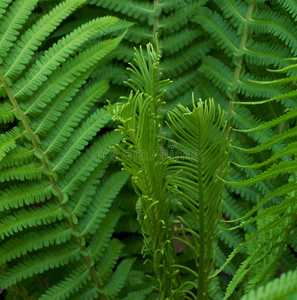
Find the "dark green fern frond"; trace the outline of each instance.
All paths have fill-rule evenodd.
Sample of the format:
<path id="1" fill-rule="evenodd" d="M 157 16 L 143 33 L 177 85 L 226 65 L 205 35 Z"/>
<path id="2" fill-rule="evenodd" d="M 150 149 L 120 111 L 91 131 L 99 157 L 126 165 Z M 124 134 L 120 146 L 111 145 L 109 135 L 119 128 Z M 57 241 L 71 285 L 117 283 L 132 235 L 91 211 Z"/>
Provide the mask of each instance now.
<path id="1" fill-rule="evenodd" d="M 234 227 L 233 229 L 241 227 L 256 221 L 257 231 L 248 235 L 245 242 L 234 251 L 227 261 L 229 261 L 246 243 L 248 247 L 248 258 L 243 262 L 230 283 L 227 290 L 226 299 L 231 295 L 234 290 L 241 282 L 248 273 L 251 277 L 248 280 L 245 288 L 247 292 L 258 287 L 259 285 L 264 284 L 275 277 L 277 267 L 282 259 L 282 254 L 285 249 L 292 230 L 296 225 L 296 198 L 295 194 L 296 186 L 296 164 L 294 157 L 296 150 L 294 128 L 288 128 L 276 136 L 253 148 L 247 149 L 236 147 L 236 151 L 255 154 L 270 150 L 274 146 L 282 146 L 278 149 L 274 147 L 275 153 L 262 162 L 254 165 L 237 165 L 243 169 L 262 169 L 261 173 L 248 179 L 238 182 L 233 182 L 232 186 L 240 186 L 257 185 L 263 181 L 271 181 L 277 177 L 280 183 L 270 192 L 266 194 L 262 199 L 258 199 L 258 203 L 243 216 L 235 221 L 244 221 L 239 225 Z M 282 115 L 251 129 L 243 130 L 241 132 L 263 132 L 267 130 L 296 118 L 296 109 L 291 109 Z M 281 200 L 275 205 L 271 206 L 271 201 L 276 196 Z M 284 174 L 288 174 L 289 182 L 284 175 Z M 256 211 L 258 211 L 258 215 L 252 216 Z M 293 161 L 291 157 L 293 154 Z M 266 169 L 263 168 L 268 165 Z"/>
<path id="2" fill-rule="evenodd" d="M 154 43 L 155 34 L 158 33 L 160 51 L 162 52 L 162 60 L 160 63 L 160 70 L 165 73 L 165 78 L 170 78 L 175 82 L 180 80 L 187 81 L 187 86 L 184 87 L 183 84 L 171 85 L 173 96 L 169 93 L 164 95 L 164 100 L 175 104 L 186 102 L 190 95 L 189 91 L 196 86 L 197 68 L 201 59 L 210 49 L 211 42 L 207 38 L 202 30 L 193 21 L 194 16 L 208 1 L 203 0 L 195 1 L 166 0 L 150 2 L 144 0 L 118 1 L 110 1 L 92 0 L 88 2 L 92 8 L 97 8 L 99 13 L 105 12 L 111 15 L 118 16 L 134 23 L 125 37 L 125 42 L 120 45 L 119 49 L 121 49 L 117 55 L 117 59 L 125 63 L 132 60 L 135 44 L 143 45 L 149 42 Z M 109 93 L 111 99 L 116 98 L 118 89 L 128 93 L 122 86 L 119 73 L 125 74 L 125 65 L 120 66 L 122 71 L 114 75 L 115 79 L 116 88 L 112 89 Z M 188 72 L 194 72 L 192 79 L 186 78 Z M 112 63 L 110 67 L 112 68 L 116 65 Z M 175 63 L 178 57 L 179 63 Z"/>

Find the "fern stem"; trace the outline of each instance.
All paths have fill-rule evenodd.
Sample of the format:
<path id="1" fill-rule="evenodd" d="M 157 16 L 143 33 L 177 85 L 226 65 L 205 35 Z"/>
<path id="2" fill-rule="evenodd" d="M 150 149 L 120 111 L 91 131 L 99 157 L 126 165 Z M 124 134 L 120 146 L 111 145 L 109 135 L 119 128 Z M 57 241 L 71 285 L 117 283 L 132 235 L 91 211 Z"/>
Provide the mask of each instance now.
<path id="1" fill-rule="evenodd" d="M 230 118 L 233 112 L 235 104 L 234 103 L 237 99 L 237 86 L 243 67 L 244 60 L 244 56 L 242 55 L 236 59 L 236 64 L 231 90 L 232 91 L 227 114 L 228 125 L 227 129 L 231 126 L 231 122 Z M 245 22 L 239 49 L 238 48 L 238 53 L 242 53 L 246 45 L 248 39 L 249 33 L 249 24 L 253 13 L 255 8 L 255 0 L 254 0 L 250 2 L 245 20 Z"/>
<path id="2" fill-rule="evenodd" d="M 154 17 L 153 32 L 153 41 L 151 42 L 154 42 L 154 39 L 158 30 L 159 22 L 159 17 L 156 17 L 156 12 L 159 6 L 159 0 L 154 0 L 154 12 L 153 10 Z"/>
<path id="3" fill-rule="evenodd" d="M 71 216 L 72 214 L 67 205 L 63 201 L 63 193 L 59 186 L 57 181 L 55 178 L 54 173 L 51 169 L 46 159 L 45 155 L 40 146 L 33 131 L 30 126 L 26 118 L 26 116 L 22 111 L 20 107 L 3 74 L 0 69 L 0 80 L 6 92 L 8 97 L 20 119 L 26 131 L 29 135 L 34 148 L 38 154 L 40 158 L 43 167 L 52 185 L 57 194 L 57 197 L 59 201 L 61 206 L 67 215 L 67 220 L 70 226 L 73 231 L 79 232 L 78 228 L 74 223 Z M 95 268 L 92 264 L 90 255 L 84 256 L 84 257 L 84 258 L 93 280 L 95 285 L 98 289 L 102 290 L 102 287 L 99 281 L 97 272 Z M 87 249 L 84 245 L 81 237 L 75 237 L 77 243 L 79 247 L 83 253 L 87 253 Z M 102 300 L 108 300 L 108 297 L 104 294 L 100 294 Z"/>
<path id="4" fill-rule="evenodd" d="M 162 254 L 164 247 L 163 243 L 169 239 L 168 232 L 168 213 L 165 209 L 160 207 L 160 203 L 150 208 L 146 208 L 146 215 L 147 219 L 151 225 L 151 227 L 146 229 L 150 231 L 149 235 L 152 241 L 153 262 L 155 274 L 156 274 L 159 285 L 159 289 L 161 293 L 161 300 L 170 299 L 168 298 L 173 296 L 171 295 L 174 283 L 179 285 L 180 281 L 179 274 L 175 273 L 176 269 L 172 263 L 176 263 L 176 257 L 173 248 L 166 245 L 166 255 Z M 154 170 L 154 162 L 152 166 L 147 166 L 143 160 L 140 160 L 144 181 L 146 188 L 146 196 L 155 202 L 160 196 L 157 190 L 157 196 L 155 196 L 156 190 L 155 192 L 150 181 L 155 176 L 146 170 Z M 160 220 L 165 221 L 166 229 L 163 228 L 162 223 L 160 225 Z M 173 273 L 175 280 L 169 279 Z M 161 202 L 161 203 L 165 203 L 164 197 Z"/>
<path id="5" fill-rule="evenodd" d="M 207 274 L 205 274 L 205 238 L 206 240 L 205 234 L 205 230 L 204 226 L 205 222 L 204 207 L 204 200 L 203 187 L 201 184 L 203 181 L 203 171 L 201 166 L 202 164 L 202 156 L 198 154 L 197 159 L 197 182 L 199 183 L 198 190 L 199 215 L 199 243 L 198 254 L 199 252 L 198 261 L 198 282 L 197 299 L 202 300 L 207 300 Z M 196 149 L 201 149 L 202 142 L 201 139 L 201 135 L 198 135 L 197 145 Z M 201 126 L 198 118 L 197 122 L 197 126 Z"/>

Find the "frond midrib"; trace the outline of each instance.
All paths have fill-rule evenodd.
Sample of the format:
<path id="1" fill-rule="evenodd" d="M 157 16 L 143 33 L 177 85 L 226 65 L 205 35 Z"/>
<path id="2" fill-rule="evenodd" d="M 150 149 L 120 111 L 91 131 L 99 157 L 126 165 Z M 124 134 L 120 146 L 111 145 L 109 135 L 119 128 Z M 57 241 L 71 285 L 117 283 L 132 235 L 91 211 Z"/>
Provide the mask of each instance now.
<path id="1" fill-rule="evenodd" d="M 17 101 L 12 91 L 6 81 L 1 70 L 0 71 L 0 80 L 6 92 L 8 97 L 11 102 L 23 125 L 26 131 L 30 136 L 33 146 L 39 155 L 42 166 L 46 172 L 47 177 L 48 176 L 53 188 L 57 192 L 57 197 L 62 208 L 66 212 L 67 216 L 66 219 L 72 230 L 79 233 L 79 231 L 77 227 L 74 223 L 71 217 L 71 212 L 67 205 L 68 204 L 63 203 L 63 193 L 59 187 L 57 180 L 55 178 L 54 174 L 50 168 L 49 164 L 47 163 L 45 155 L 42 150 L 38 143 L 35 135 L 28 122 Z M 98 275 L 94 265 L 93 266 L 89 253 L 87 256 L 84 256 L 85 263 L 86 263 L 91 275 L 95 285 L 98 289 L 102 290 L 102 287 L 99 281 Z M 83 252 L 88 253 L 86 247 L 83 243 L 83 241 L 80 235 L 74 237 L 78 246 Z M 104 294 L 100 294 L 103 299 L 107 299 L 107 296 Z"/>

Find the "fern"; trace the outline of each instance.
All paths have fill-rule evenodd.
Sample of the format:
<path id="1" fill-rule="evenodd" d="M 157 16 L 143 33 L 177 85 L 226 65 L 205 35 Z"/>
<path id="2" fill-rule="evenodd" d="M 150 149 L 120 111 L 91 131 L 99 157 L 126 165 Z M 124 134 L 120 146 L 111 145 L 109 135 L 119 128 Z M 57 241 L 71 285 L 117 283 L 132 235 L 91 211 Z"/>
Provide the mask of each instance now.
<path id="1" fill-rule="evenodd" d="M 296 183 L 295 175 L 296 171 L 295 162 L 283 157 L 296 151 L 295 142 L 286 140 L 286 146 L 261 163 L 250 166 L 239 166 L 242 168 L 260 168 L 266 165 L 272 165 L 258 175 L 244 181 L 230 183 L 234 186 L 245 186 L 278 177 L 285 173 L 291 174 L 289 182 L 276 187 L 273 192 L 269 193 L 263 197 L 259 203 L 241 218 L 237 219 L 236 221 L 248 219 L 234 229 L 257 220 L 257 232 L 253 234 L 233 252 L 228 261 L 246 244 L 249 246 L 249 255 L 238 270 L 230 283 L 225 297 L 228 298 L 237 286 L 249 272 L 252 278 L 248 280 L 246 291 L 248 292 L 263 284 L 267 283 L 274 275 L 282 254 L 285 250 L 285 248 L 292 230 L 296 224 L 295 213 L 296 215 L 296 199 L 295 195 Z M 271 146 L 279 144 L 279 141 L 284 141 L 284 137 L 290 136 L 294 129 L 287 129 L 275 137 L 260 145 L 250 149 L 236 148 L 240 151 L 244 151 L 250 153 L 259 153 L 271 148 Z M 251 129 L 243 130 L 240 132 L 263 131 L 296 117 L 295 108 L 279 117 Z M 279 205 L 275 205 L 271 207 L 267 207 L 260 212 L 261 206 L 267 205 L 268 201 L 275 196 L 286 196 Z M 295 76 L 291 75 L 292 76 L 285 79 L 276 80 L 280 83 L 286 83 L 294 80 Z M 262 84 L 273 84 L 274 80 L 270 82 L 258 82 Z M 254 217 L 251 215 L 258 210 L 258 215 Z M 266 103 L 274 99 L 269 99 L 260 103 Z"/>
<path id="2" fill-rule="evenodd" d="M 213 259 L 206 253 L 212 253 L 216 229 L 220 215 L 220 199 L 223 183 L 214 174 L 225 177 L 227 173 L 228 142 L 226 138 L 226 127 L 220 132 L 223 115 L 218 111 L 218 120 L 214 122 L 216 113 L 214 103 L 210 101 L 205 103 L 199 102 L 197 107 L 194 102 L 192 111 L 180 105 L 168 115 L 168 126 L 174 136 L 174 140 L 169 139 L 169 142 L 181 140 L 175 145 L 182 150 L 183 155 L 177 155 L 163 158 L 158 133 L 162 120 L 157 112 L 162 103 L 161 97 L 164 93 L 163 88 L 169 82 L 159 79 L 158 63 L 159 57 L 149 43 L 147 50 L 150 59 L 146 65 L 142 50 L 136 52 L 135 65 L 131 64 L 131 71 L 136 75 L 136 79 L 127 84 L 136 92 L 131 92 L 125 104 L 118 104 L 114 119 L 119 120 L 122 124 L 119 128 L 124 137 L 123 143 L 127 147 L 118 146 L 114 149 L 125 169 L 132 174 L 132 182 L 139 199 L 136 206 L 139 221 L 141 225 L 144 238 L 144 256 L 151 256 L 160 293 L 163 300 L 167 297 L 174 299 L 186 298 L 187 293 L 193 294 L 191 285 L 195 287 L 198 299 L 207 299 L 211 284 L 206 275 L 212 273 Z M 191 227 L 184 218 L 178 216 L 179 222 L 187 226 L 180 229 L 185 240 L 181 240 L 192 249 L 197 271 L 179 264 L 172 246 L 172 241 L 181 239 L 172 235 L 171 223 L 176 222 L 170 218 L 170 213 L 174 204 L 180 205 L 195 226 Z M 187 271 L 196 277 L 197 282 L 180 281 L 179 273 Z M 216 159 L 213 158 L 213 153 L 220 149 Z M 215 186 L 216 194 L 209 188 Z M 187 234 L 191 234 L 192 244 Z M 173 226 L 173 231 L 177 231 L 177 227 Z M 176 203 L 175 197 L 181 200 Z M 155 234 L 160 231 L 160 237 Z"/>
<path id="3" fill-rule="evenodd" d="M 297 11 L 296 1 L 182 0 L 127 1 L 75 0 L 3 0 L 0 4 L 0 124 L 0 292 L 5 299 L 238 299 L 295 299 L 296 240 L 296 46 L 295 30 Z M 129 95 L 108 110 L 104 106 L 106 98 L 116 103 L 121 95 Z M 133 47 L 149 42 L 154 45 L 137 51 L 133 61 Z M 112 115 L 120 124 L 116 133 L 111 129 L 118 125 L 109 121 Z M 127 172 L 119 172 L 116 155 Z M 172 84 L 161 78 L 171 78 Z M 125 70 L 130 60 L 130 71 Z M 154 38 L 158 32 L 158 43 Z"/>
<path id="4" fill-rule="evenodd" d="M 127 62 L 132 60 L 133 56 L 133 48 L 135 43 L 144 45 L 149 42 L 154 43 L 154 36 L 158 32 L 159 42 L 159 47 L 162 54 L 162 60 L 159 67 L 163 73 L 165 78 L 170 78 L 175 81 L 184 79 L 188 84 L 172 85 L 168 87 L 168 93 L 164 94 L 164 99 L 171 107 L 181 102 L 186 102 L 191 95 L 188 91 L 193 89 L 197 83 L 197 67 L 201 58 L 209 51 L 211 43 L 206 38 L 203 32 L 193 24 L 193 19 L 195 15 L 207 1 L 203 0 L 195 1 L 183 1 L 161 0 L 148 2 L 143 0 L 123 1 L 111 1 L 91 0 L 89 2 L 93 10 L 97 8 L 99 14 L 103 9 L 109 14 L 114 15 L 133 22 L 133 26 L 130 27 L 125 37 L 125 41 L 118 47 L 119 51 L 117 55 L 119 63 L 111 62 L 111 68 L 119 68 L 120 72 L 113 73 L 113 77 L 116 82 L 115 88 L 108 94 L 111 99 L 115 99 L 121 95 L 129 92 L 122 85 L 122 80 L 117 80 L 121 74 L 125 74 L 126 79 L 129 75 L 121 62 Z M 177 55 L 179 58 L 177 62 Z"/>
<path id="5" fill-rule="evenodd" d="M 267 299 L 267 298 L 275 300 L 279 299 L 292 299 L 295 297 L 296 293 L 296 288 L 295 281 L 296 271 L 294 272 L 290 272 L 287 274 L 282 275 L 281 278 L 276 279 L 262 287 L 259 287 L 255 292 L 254 290 L 250 292 L 246 295 L 241 298 L 241 300 L 254 299 Z M 292 296 L 292 298 L 289 298 L 289 296 Z"/>
<path id="6" fill-rule="evenodd" d="M 2 288 L 7 289 L 8 297 L 33 297 L 37 299 L 71 299 L 75 296 L 81 299 L 115 299 L 123 287 L 133 262 L 133 259 L 124 259 L 117 267 L 115 273 L 110 274 L 119 256 L 115 256 L 112 265 L 103 259 L 109 249 L 119 241 L 110 238 L 121 212 L 110 207 L 112 202 L 128 178 L 125 173 L 115 173 L 107 180 L 102 180 L 106 168 L 110 165 L 109 146 L 117 144 L 120 140 L 120 136 L 113 132 L 98 134 L 110 119 L 110 113 L 100 107 L 98 99 L 109 89 L 108 80 L 97 82 L 89 80 L 91 73 L 100 60 L 118 46 L 124 35 L 123 30 L 131 25 L 113 17 L 103 17 L 92 20 L 75 28 L 68 34 L 46 46 L 45 40 L 50 38 L 53 31 L 85 1 L 67 0 L 60 3 L 32 22 L 28 19 L 39 1 L 18 0 L 1 2 L 1 26 L 3 30 L 0 37 L 1 51 L 0 79 L 1 83 L 1 154 L 0 173 L 1 189 L 0 193 L 1 211 L 0 233 L 1 239 L 1 269 L 0 282 Z M 105 37 L 112 32 L 116 36 L 110 40 Z M 92 47 L 88 47 L 90 39 L 95 43 Z M 44 284 L 42 288 L 36 288 L 42 280 Z M 34 292 L 30 287 L 35 287 Z"/>

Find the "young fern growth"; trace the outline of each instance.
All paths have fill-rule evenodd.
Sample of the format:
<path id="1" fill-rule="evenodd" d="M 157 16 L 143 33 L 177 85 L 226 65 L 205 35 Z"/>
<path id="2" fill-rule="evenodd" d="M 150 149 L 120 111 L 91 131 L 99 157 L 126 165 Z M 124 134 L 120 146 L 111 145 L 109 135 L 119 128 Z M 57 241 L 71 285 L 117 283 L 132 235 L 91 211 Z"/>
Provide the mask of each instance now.
<path id="1" fill-rule="evenodd" d="M 166 176 L 167 172 L 168 163 L 163 160 L 161 148 L 159 146 L 158 132 L 163 118 L 157 114 L 157 110 L 162 104 L 161 97 L 163 93 L 161 89 L 170 81 L 160 81 L 160 75 L 157 70 L 159 58 L 159 53 L 156 53 L 151 44 L 147 45 L 148 59 L 148 63 L 146 63 L 142 50 L 136 51 L 135 66 L 131 64 L 132 70 L 139 81 L 131 81 L 128 83 L 136 92 L 131 91 L 126 103 L 119 103 L 115 112 L 114 120 L 118 120 L 123 124 L 118 128 L 124 136 L 123 144 L 127 147 L 125 149 L 120 145 L 113 149 L 117 154 L 125 170 L 129 171 L 132 175 L 132 183 L 136 192 L 139 197 L 136 207 L 139 221 L 141 225 L 144 238 L 144 255 L 153 260 L 154 269 L 157 281 L 156 285 L 161 294 L 161 299 L 178 299 L 179 295 L 175 291 L 180 283 L 176 267 L 173 266 L 176 263 L 174 249 L 172 242 L 172 230 L 170 227 L 170 208 L 171 204 L 168 186 L 169 182 Z"/>
<path id="2" fill-rule="evenodd" d="M 179 190 L 178 196 L 183 204 L 181 207 L 186 213 L 186 218 L 191 220 L 190 224 L 194 224 L 195 232 L 192 229 L 192 246 L 196 256 L 196 264 L 198 271 L 197 299 L 209 299 L 211 281 L 208 277 L 212 272 L 214 264 L 214 244 L 216 236 L 216 231 L 221 215 L 221 200 L 224 183 L 217 177 L 226 178 L 228 171 L 228 156 L 230 148 L 227 138 L 226 124 L 222 127 L 224 112 L 220 108 L 216 109 L 213 99 L 203 102 L 200 100 L 197 107 L 193 100 L 193 111 L 180 105 L 168 114 L 169 118 L 168 126 L 172 132 L 175 139 L 179 140 L 178 145 L 187 155 L 177 156 L 171 158 L 169 171 L 178 174 L 172 179 L 171 184 Z M 179 217 L 181 221 L 189 226 L 185 220 Z"/>
<path id="3" fill-rule="evenodd" d="M 155 34 L 158 33 L 158 40 L 159 48 L 162 52 L 162 60 L 159 67 L 162 71 L 164 78 L 171 78 L 175 83 L 167 87 L 167 91 L 164 97 L 168 105 L 174 106 L 178 103 L 186 103 L 191 95 L 191 90 L 198 85 L 200 80 L 197 69 L 203 56 L 210 50 L 212 43 L 209 38 L 194 22 L 195 16 L 208 1 L 206 0 L 197 0 L 193 1 L 185 0 L 156 0 L 152 1 L 142 0 L 90 0 L 89 4 L 92 10 L 103 11 L 110 15 L 118 16 L 122 19 L 130 20 L 134 24 L 129 29 L 125 37 L 125 41 L 121 44 L 117 50 L 117 61 L 113 61 L 104 72 L 104 77 L 106 72 L 116 86 L 110 90 L 108 96 L 113 99 L 118 99 L 118 95 L 122 95 L 128 93 L 123 87 L 123 80 L 129 76 L 124 68 L 126 62 L 133 60 L 133 48 L 135 44 L 140 45 L 144 45 L 149 42 L 153 42 Z"/>
<path id="4" fill-rule="evenodd" d="M 207 299 L 211 293 L 209 276 L 213 270 L 214 260 L 214 244 L 216 236 L 215 231 L 221 216 L 221 194 L 224 183 L 217 176 L 225 178 L 228 170 L 228 161 L 229 143 L 227 139 L 226 124 L 221 130 L 224 112 L 217 110 L 213 100 L 203 102 L 200 100 L 197 107 L 194 101 L 192 110 L 180 105 L 168 114 L 168 120 L 167 124 L 172 133 L 171 139 L 158 135 L 164 118 L 157 112 L 163 103 L 161 97 L 165 91 L 163 89 L 170 81 L 160 79 L 158 68 L 160 54 L 153 49 L 152 44 L 147 44 L 148 62 L 146 62 L 142 49 L 136 52 L 135 65 L 131 65 L 136 78 L 128 83 L 133 90 L 123 103 L 118 103 L 113 118 L 121 123 L 118 129 L 124 137 L 123 144 L 113 148 L 123 165 L 123 169 L 132 174 L 132 184 L 139 198 L 136 207 L 144 238 L 144 256 L 153 262 L 157 290 L 161 293 L 161 299 Z M 193 259 L 193 265 L 181 265 L 173 247 L 173 240 L 178 240 L 187 245 Z M 161 142 L 167 140 L 172 141 L 172 137 L 175 144 L 183 152 L 177 151 L 177 155 L 169 156 Z M 174 217 L 173 208 L 176 204 L 183 216 Z M 172 235 L 174 231 L 181 231 L 183 239 Z M 175 223 L 181 223 L 181 228 L 176 229 Z"/>

